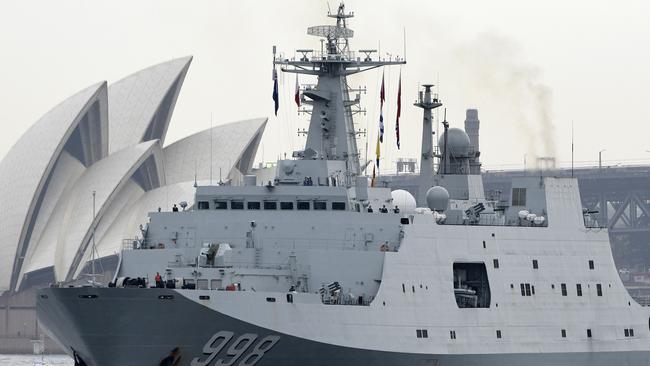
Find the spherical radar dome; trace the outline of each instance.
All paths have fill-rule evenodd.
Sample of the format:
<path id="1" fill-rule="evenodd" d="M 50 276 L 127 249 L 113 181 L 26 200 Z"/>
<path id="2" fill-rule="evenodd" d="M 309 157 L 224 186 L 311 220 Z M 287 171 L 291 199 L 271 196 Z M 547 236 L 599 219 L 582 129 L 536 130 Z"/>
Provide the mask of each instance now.
<path id="1" fill-rule="evenodd" d="M 446 133 L 448 134 L 447 145 L 448 150 L 451 155 L 455 157 L 464 156 L 468 156 L 470 147 L 470 141 L 469 137 L 465 131 L 459 128 L 449 128 Z M 445 132 L 440 137 L 438 142 L 441 149 L 444 149 L 445 143 Z"/>
<path id="2" fill-rule="evenodd" d="M 393 200 L 393 204 L 399 207 L 400 211 L 404 213 L 413 213 L 416 208 L 416 200 L 412 194 L 405 190 L 397 190 L 390 192 Z"/>
<path id="3" fill-rule="evenodd" d="M 444 187 L 438 186 L 434 186 L 429 189 L 426 194 L 426 199 L 428 207 L 433 211 L 441 212 L 447 209 L 449 204 L 449 200 L 450 196 L 448 191 Z"/>

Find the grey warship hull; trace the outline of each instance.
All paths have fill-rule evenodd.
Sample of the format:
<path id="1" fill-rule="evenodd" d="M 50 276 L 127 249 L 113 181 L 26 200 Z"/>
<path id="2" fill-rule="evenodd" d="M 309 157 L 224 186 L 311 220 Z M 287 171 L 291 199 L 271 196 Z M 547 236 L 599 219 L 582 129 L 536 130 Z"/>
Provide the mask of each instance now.
<path id="1" fill-rule="evenodd" d="M 166 289 L 49 288 L 40 291 L 37 305 L 40 322 L 71 356 L 74 349 L 88 365 L 98 366 L 119 365 L 159 365 L 171 350 L 178 347 L 181 365 L 221 365 L 225 364 L 302 366 L 307 365 L 430 365 L 434 366 L 503 365 L 584 365 L 597 366 L 650 364 L 650 354 L 646 352 L 584 352 L 538 353 L 460 354 L 430 354 L 390 352 L 339 346 L 279 333 L 215 311 L 179 295 L 179 291 Z M 277 341 L 261 345 L 262 352 L 254 357 L 256 342 L 265 338 Z M 232 337 L 220 347 L 221 340 L 212 337 L 220 332 L 232 333 Z M 238 342 L 241 336 L 246 340 L 254 338 L 251 342 Z"/>

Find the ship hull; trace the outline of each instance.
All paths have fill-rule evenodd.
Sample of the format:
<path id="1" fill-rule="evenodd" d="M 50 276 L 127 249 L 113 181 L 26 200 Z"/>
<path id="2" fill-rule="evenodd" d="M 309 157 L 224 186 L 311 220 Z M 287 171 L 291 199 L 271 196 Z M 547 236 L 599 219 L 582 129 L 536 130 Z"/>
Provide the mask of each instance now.
<path id="1" fill-rule="evenodd" d="M 71 355 L 75 352 L 90 366 L 127 365 L 166 365 L 164 360 L 179 359 L 177 365 L 210 366 L 214 365 L 271 366 L 361 365 L 488 366 L 523 365 L 530 366 L 552 365 L 591 366 L 637 366 L 650 364 L 650 352 L 576 352 L 554 353 L 448 354 L 405 353 L 353 348 L 324 343 L 275 332 L 220 313 L 181 296 L 175 290 L 159 289 L 51 288 L 40 291 L 37 303 L 39 321 L 49 334 Z"/>

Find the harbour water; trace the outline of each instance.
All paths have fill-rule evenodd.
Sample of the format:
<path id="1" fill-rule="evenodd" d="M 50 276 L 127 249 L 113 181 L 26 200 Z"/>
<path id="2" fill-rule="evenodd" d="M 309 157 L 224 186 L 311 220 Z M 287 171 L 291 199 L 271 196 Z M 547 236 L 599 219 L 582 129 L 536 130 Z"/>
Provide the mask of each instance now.
<path id="1" fill-rule="evenodd" d="M 31 355 L 4 355 L 0 354 L 0 365 L 5 366 L 73 366 L 74 362 L 68 355 L 47 355 L 43 356 Z"/>

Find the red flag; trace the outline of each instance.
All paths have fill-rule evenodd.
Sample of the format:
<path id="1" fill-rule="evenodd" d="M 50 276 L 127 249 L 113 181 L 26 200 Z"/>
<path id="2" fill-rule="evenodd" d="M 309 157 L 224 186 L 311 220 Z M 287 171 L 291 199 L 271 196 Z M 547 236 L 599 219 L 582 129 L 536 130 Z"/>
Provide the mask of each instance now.
<path id="1" fill-rule="evenodd" d="M 295 93 L 294 99 L 298 107 L 302 106 L 301 105 L 300 100 L 300 89 L 298 79 L 298 75 L 296 74 Z"/>
<path id="2" fill-rule="evenodd" d="M 385 96 L 384 81 L 384 75 L 382 72 L 382 82 L 380 92 L 380 108 L 383 107 L 383 104 L 385 100 Z"/>
<path id="3" fill-rule="evenodd" d="M 398 87 L 397 104 L 396 126 L 395 128 L 396 134 L 396 141 L 398 149 L 400 149 L 400 140 L 399 121 L 401 113 L 401 71 L 400 69 L 399 83 Z"/>
<path id="4" fill-rule="evenodd" d="M 374 187 L 375 185 L 376 172 L 375 170 L 376 166 L 374 165 L 373 164 L 373 169 L 371 183 L 371 187 Z"/>

